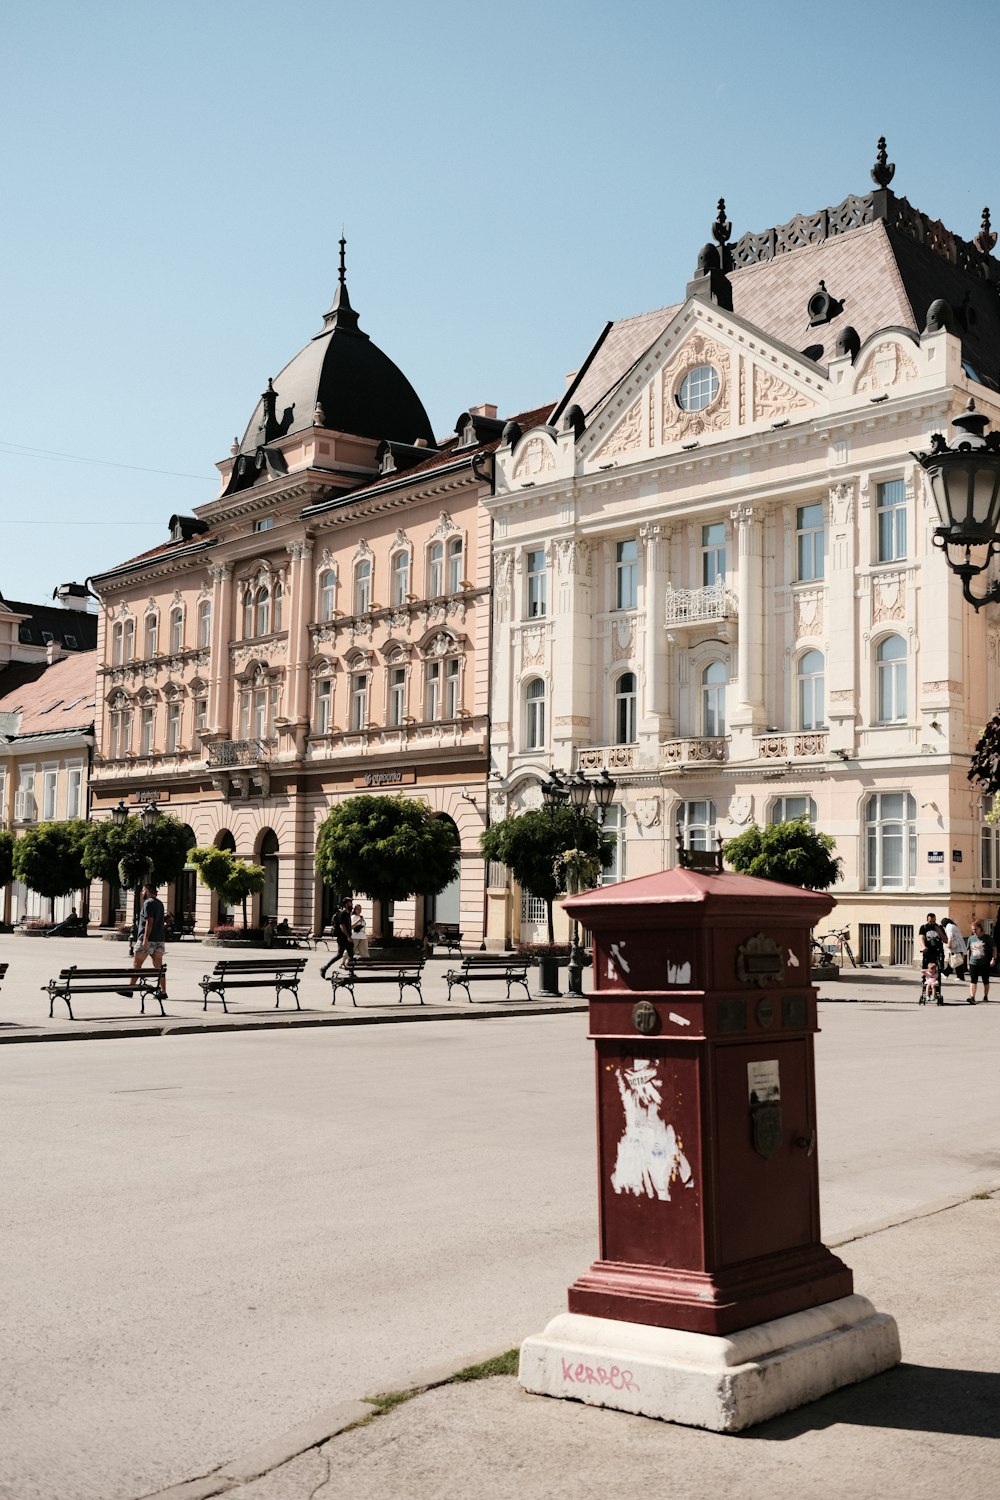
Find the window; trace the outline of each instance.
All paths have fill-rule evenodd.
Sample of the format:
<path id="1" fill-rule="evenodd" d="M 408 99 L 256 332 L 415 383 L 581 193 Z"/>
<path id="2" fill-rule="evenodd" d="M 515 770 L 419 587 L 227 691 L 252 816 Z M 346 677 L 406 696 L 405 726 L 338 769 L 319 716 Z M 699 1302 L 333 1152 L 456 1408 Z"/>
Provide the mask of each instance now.
<path id="1" fill-rule="evenodd" d="M 58 771 L 54 768 L 43 769 L 42 778 L 42 820 L 51 822 L 56 816 L 56 807 L 58 776 Z"/>
<path id="2" fill-rule="evenodd" d="M 459 658 L 450 658 L 445 665 L 445 689 L 444 718 L 449 719 L 456 719 L 459 713 L 460 703 L 459 691 L 460 687 L 460 668 L 461 664 Z"/>
<path id="3" fill-rule="evenodd" d="M 796 574 L 798 581 L 818 580 L 824 578 L 825 554 L 825 519 L 823 502 L 796 508 L 796 543 L 797 553 Z"/>
<path id="4" fill-rule="evenodd" d="M 265 688 L 256 688 L 252 693 L 250 700 L 250 737 L 256 739 L 265 739 L 267 735 L 269 694 Z"/>
<path id="5" fill-rule="evenodd" d="M 206 599 L 199 602 L 197 614 L 197 642 L 199 648 L 208 648 L 211 643 L 211 602 Z"/>
<path id="6" fill-rule="evenodd" d="M 536 678 L 527 683 L 525 694 L 525 750 L 541 750 L 545 746 L 546 726 L 546 690 L 544 680 Z"/>
<path id="7" fill-rule="evenodd" d="M 153 754 L 155 726 L 155 707 L 147 706 L 142 709 L 141 718 L 141 754 L 147 756 Z"/>
<path id="8" fill-rule="evenodd" d="M 916 802 L 908 792 L 876 793 L 869 797 L 865 808 L 866 846 L 865 885 L 867 889 L 909 889 L 916 884 Z"/>
<path id="9" fill-rule="evenodd" d="M 78 644 L 77 637 L 73 634 L 66 632 L 63 637 L 63 644 L 68 649 L 78 649 Z"/>
<path id="10" fill-rule="evenodd" d="M 464 546 L 463 541 L 459 536 L 449 540 L 447 547 L 447 588 L 449 593 L 457 593 L 460 588 L 464 571 Z"/>
<path id="11" fill-rule="evenodd" d="M 154 613 L 147 616 L 145 626 L 145 657 L 150 658 L 156 655 L 158 647 L 158 616 Z"/>
<path id="12" fill-rule="evenodd" d="M 806 818 L 811 825 L 815 825 L 817 814 L 816 804 L 812 797 L 803 795 L 777 797 L 772 803 L 769 815 L 769 822 L 774 824 L 801 818 Z"/>
<path id="13" fill-rule="evenodd" d="M 637 692 L 636 677 L 634 673 L 626 672 L 619 677 L 615 685 L 614 704 L 614 726 L 615 744 L 631 744 L 637 740 Z"/>
<path id="14" fill-rule="evenodd" d="M 616 543 L 616 609 L 621 610 L 629 610 L 637 607 L 638 563 L 638 547 L 635 538 Z"/>
<path id="15" fill-rule="evenodd" d="M 333 619 L 336 601 L 336 576 L 334 572 L 328 569 L 321 573 L 319 580 L 319 618 L 321 622 L 327 622 Z"/>
<path id="16" fill-rule="evenodd" d="M 388 723 L 393 726 L 400 726 L 404 721 L 406 710 L 406 672 L 405 667 L 398 666 L 390 669 L 389 680 Z"/>
<path id="17" fill-rule="evenodd" d="M 715 849 L 717 845 L 716 826 L 716 808 L 714 802 L 706 800 L 682 802 L 677 809 L 676 823 L 685 848 L 700 850 Z"/>
<path id="18" fill-rule="evenodd" d="M 603 885 L 615 884 L 626 878 L 626 809 L 618 804 L 612 804 L 604 811 L 603 822 L 604 832 L 615 837 L 612 864 L 603 871 L 601 878 Z"/>
<path id="19" fill-rule="evenodd" d="M 274 584 L 273 597 L 273 607 L 272 630 L 277 633 L 282 630 L 283 604 L 283 596 L 284 592 L 282 583 L 279 581 Z"/>
<path id="20" fill-rule="evenodd" d="M 355 674 L 352 679 L 350 718 L 351 730 L 358 731 L 366 729 L 368 718 L 368 703 L 369 675 L 363 672 Z"/>
<path id="21" fill-rule="evenodd" d="M 83 773 L 82 768 L 78 766 L 70 766 L 67 771 L 67 794 L 66 817 L 70 819 L 80 818 L 82 812 L 82 795 Z"/>
<path id="22" fill-rule="evenodd" d="M 877 508 L 876 509 L 878 530 L 877 549 L 877 562 L 897 561 L 906 557 L 906 503 L 905 486 L 902 478 L 877 485 Z"/>
<path id="23" fill-rule="evenodd" d="M 204 696 L 195 700 L 194 705 L 194 727 L 196 731 L 206 729 L 208 721 L 208 700 Z"/>
<path id="24" fill-rule="evenodd" d="M 132 708 L 125 696 L 120 696 L 113 701 L 110 716 L 110 740 L 109 751 L 111 760 L 124 757 L 130 749 L 132 720 Z"/>
<path id="25" fill-rule="evenodd" d="M 981 867 L 981 885 L 985 890 L 1000 889 L 1000 824 L 989 824 L 985 820 L 992 809 L 994 795 L 988 794 L 982 798 L 981 813 L 983 820 L 980 839 Z"/>
<path id="26" fill-rule="evenodd" d="M 372 565 L 368 559 L 363 559 L 355 566 L 354 583 L 354 614 L 363 614 L 371 610 L 371 587 Z"/>
<path id="27" fill-rule="evenodd" d="M 315 733 L 325 735 L 331 731 L 332 723 L 332 681 L 329 677 L 318 680 L 316 692 L 316 712 Z"/>
<path id="28" fill-rule="evenodd" d="M 722 737 L 726 732 L 726 722 L 725 703 L 728 668 L 724 662 L 717 661 L 712 663 L 703 670 L 701 677 L 702 719 L 702 732 L 705 736 Z"/>
<path id="29" fill-rule="evenodd" d="M 905 722 L 907 717 L 907 644 L 901 636 L 893 635 L 884 639 L 876 649 L 876 667 L 877 723 L 882 724 Z"/>
<path id="30" fill-rule="evenodd" d="M 266 588 L 261 587 L 256 591 L 255 602 L 255 632 L 257 636 L 267 635 L 270 631 L 270 598 Z"/>
<path id="31" fill-rule="evenodd" d="M 398 551 L 393 556 L 391 566 L 391 604 L 398 606 L 406 603 L 409 592 L 409 580 L 410 562 L 409 553 L 405 551 Z"/>
<path id="32" fill-rule="evenodd" d="M 20 770 L 19 783 L 15 798 L 15 805 L 14 816 L 17 821 L 34 822 L 36 815 L 36 810 L 34 798 L 34 790 L 35 774 L 33 770 Z"/>
<path id="33" fill-rule="evenodd" d="M 244 596 L 243 615 L 244 619 L 243 626 L 244 638 L 252 638 L 254 633 L 254 600 L 253 591 L 248 589 Z"/>
<path id="34" fill-rule="evenodd" d="M 444 593 L 444 548 L 443 543 L 436 543 L 431 548 L 428 555 L 428 596 L 432 598 Z"/>
<path id="35" fill-rule="evenodd" d="M 123 645 L 122 660 L 126 662 L 133 661 L 135 654 L 135 623 L 131 618 L 123 622 Z"/>
<path id="36" fill-rule="evenodd" d="M 726 532 L 725 523 L 719 522 L 702 526 L 702 584 L 706 587 L 722 586 L 725 582 L 726 568 Z"/>
<path id="37" fill-rule="evenodd" d="M 181 713 L 182 705 L 178 702 L 173 702 L 168 705 L 167 711 L 166 734 L 166 750 L 168 754 L 176 753 L 180 748 L 181 720 Z"/>
<path id="38" fill-rule="evenodd" d="M 526 613 L 529 618 L 543 617 L 547 614 L 546 601 L 546 576 L 545 553 L 541 549 L 528 551 L 526 557 L 527 589 L 527 604 Z"/>
<path id="39" fill-rule="evenodd" d="M 809 650 L 800 657 L 797 668 L 797 705 L 798 727 L 802 730 L 816 730 L 825 724 L 824 686 L 824 658 L 819 651 Z"/>
<path id="40" fill-rule="evenodd" d="M 273 528 L 274 524 L 274 517 L 266 517 L 255 520 L 253 524 L 253 531 L 257 533 L 264 532 Z"/>
<path id="41" fill-rule="evenodd" d="M 435 720 L 439 717 L 440 704 L 442 663 L 438 660 L 426 663 L 426 692 L 425 715 L 428 720 Z"/>
<path id="42" fill-rule="evenodd" d="M 688 372 L 681 383 L 677 396 L 677 402 L 681 409 L 688 412 L 697 412 L 705 409 L 715 397 L 719 388 L 719 376 L 715 368 L 709 365 L 701 365 Z"/>
<path id="43" fill-rule="evenodd" d="M 116 622 L 113 627 L 112 632 L 112 655 L 111 657 L 112 665 L 121 665 L 124 659 L 123 654 L 123 626 L 122 622 Z"/>
<path id="44" fill-rule="evenodd" d="M 183 650 L 184 624 L 184 613 L 182 608 L 178 607 L 171 611 L 170 620 L 170 649 L 172 653 L 177 653 Z"/>

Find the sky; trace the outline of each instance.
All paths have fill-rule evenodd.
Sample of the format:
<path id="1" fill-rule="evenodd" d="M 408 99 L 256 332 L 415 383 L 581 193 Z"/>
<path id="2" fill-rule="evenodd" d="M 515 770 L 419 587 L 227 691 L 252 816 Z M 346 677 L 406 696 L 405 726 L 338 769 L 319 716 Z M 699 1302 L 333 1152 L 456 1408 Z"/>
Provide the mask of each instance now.
<path id="1" fill-rule="evenodd" d="M 736 238 L 867 191 L 879 134 L 897 167 L 892 189 L 966 239 L 974 236 L 986 203 L 1000 224 L 1000 153 L 992 123 L 1000 11 L 994 0 L 904 0 L 693 5 L 672 0 L 541 0 L 476 6 L 467 0 L 284 0 L 37 0 L 5 6 L 0 325 L 0 594 L 35 602 L 166 539 L 169 516 L 211 501 L 234 435 L 242 435 L 264 384 L 317 332 L 335 287 L 340 229 L 346 229 L 349 293 L 366 332 L 407 373 L 441 437 L 469 405 L 493 401 L 503 417 L 556 399 L 606 321 L 680 301 L 723 195 Z"/>

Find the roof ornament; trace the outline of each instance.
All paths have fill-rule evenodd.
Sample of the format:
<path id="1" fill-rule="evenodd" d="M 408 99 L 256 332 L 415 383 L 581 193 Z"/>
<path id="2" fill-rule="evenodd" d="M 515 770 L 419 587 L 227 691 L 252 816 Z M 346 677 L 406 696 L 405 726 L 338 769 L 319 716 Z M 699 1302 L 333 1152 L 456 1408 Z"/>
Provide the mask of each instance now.
<path id="1" fill-rule="evenodd" d="M 230 449 L 231 456 L 238 456 L 240 449 L 240 445 L 238 436 L 234 436 Z"/>
<path id="2" fill-rule="evenodd" d="M 875 165 L 871 170 L 871 176 L 874 183 L 881 188 L 888 188 L 894 176 L 896 164 L 888 162 L 885 136 L 880 136 L 877 145 L 877 153 Z"/>
<path id="3" fill-rule="evenodd" d="M 332 305 L 324 316 L 324 326 L 317 338 L 331 329 L 357 333 L 364 338 L 368 338 L 358 327 L 359 316 L 351 305 L 346 280 L 346 240 L 342 228 L 339 243 L 339 258 L 338 281 Z"/>
<path id="4" fill-rule="evenodd" d="M 983 254 L 990 254 L 997 243 L 998 234 L 991 229 L 990 211 L 988 207 L 983 208 L 980 231 L 974 238 L 972 244 Z"/>
<path id="5" fill-rule="evenodd" d="M 724 198 L 719 198 L 717 208 L 717 217 L 712 226 L 712 236 L 720 246 L 724 246 L 728 243 L 732 230 L 732 225 L 726 216 L 726 207 Z"/>

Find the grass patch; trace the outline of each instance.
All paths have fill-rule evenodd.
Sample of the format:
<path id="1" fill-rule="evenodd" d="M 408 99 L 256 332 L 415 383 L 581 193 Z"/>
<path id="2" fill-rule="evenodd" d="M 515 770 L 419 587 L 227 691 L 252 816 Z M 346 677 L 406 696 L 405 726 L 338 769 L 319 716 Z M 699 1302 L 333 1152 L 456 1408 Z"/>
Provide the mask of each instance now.
<path id="1" fill-rule="evenodd" d="M 369 1399 L 374 1409 L 373 1415 L 381 1415 L 402 1404 L 419 1394 L 419 1390 L 405 1390 L 380 1394 Z"/>
<path id="2" fill-rule="evenodd" d="M 515 1347 L 494 1358 L 466 1368 L 455 1375 L 450 1383 L 467 1382 L 499 1376 L 512 1376 L 517 1374 L 519 1359 L 519 1348 Z"/>
<path id="3" fill-rule="evenodd" d="M 989 1201 L 993 1195 L 990 1191 L 981 1191 L 972 1195 L 971 1201 L 980 1201 L 984 1200 Z"/>

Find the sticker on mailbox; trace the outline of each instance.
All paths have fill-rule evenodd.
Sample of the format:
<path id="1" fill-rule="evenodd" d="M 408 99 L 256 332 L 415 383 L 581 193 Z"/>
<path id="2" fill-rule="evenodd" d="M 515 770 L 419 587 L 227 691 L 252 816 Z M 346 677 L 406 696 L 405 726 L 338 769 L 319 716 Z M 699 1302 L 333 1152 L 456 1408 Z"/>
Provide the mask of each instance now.
<path id="1" fill-rule="evenodd" d="M 748 1062 L 747 1067 L 749 1101 L 751 1105 L 780 1102 L 779 1064 L 777 1060 L 762 1061 Z"/>

